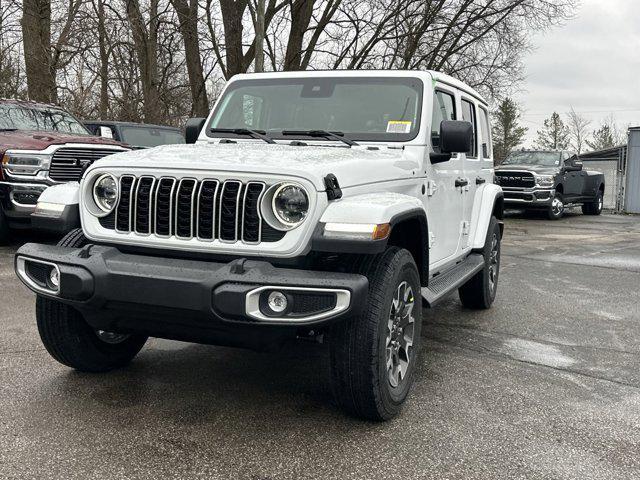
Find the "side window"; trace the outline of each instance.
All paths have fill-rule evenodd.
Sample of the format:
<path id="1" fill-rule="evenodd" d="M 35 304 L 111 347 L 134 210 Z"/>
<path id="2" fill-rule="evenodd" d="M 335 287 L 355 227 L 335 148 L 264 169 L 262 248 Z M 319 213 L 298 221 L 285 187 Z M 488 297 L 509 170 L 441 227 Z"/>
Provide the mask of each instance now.
<path id="1" fill-rule="evenodd" d="M 463 120 L 471 123 L 473 127 L 473 134 L 472 147 L 471 151 L 467 152 L 467 158 L 477 158 L 477 144 L 478 132 L 476 114 L 475 108 L 474 104 L 468 101 L 463 99 L 462 102 L 462 114 Z"/>
<path id="2" fill-rule="evenodd" d="M 435 90 L 434 95 L 431 134 L 432 148 L 435 153 L 440 153 L 440 125 L 443 120 L 456 120 L 455 100 L 453 95 L 439 90 Z"/>
<path id="3" fill-rule="evenodd" d="M 489 119 L 488 113 L 485 108 L 480 107 L 479 111 L 480 113 L 481 144 L 481 152 L 482 158 L 488 160 L 492 158 L 492 150 Z"/>

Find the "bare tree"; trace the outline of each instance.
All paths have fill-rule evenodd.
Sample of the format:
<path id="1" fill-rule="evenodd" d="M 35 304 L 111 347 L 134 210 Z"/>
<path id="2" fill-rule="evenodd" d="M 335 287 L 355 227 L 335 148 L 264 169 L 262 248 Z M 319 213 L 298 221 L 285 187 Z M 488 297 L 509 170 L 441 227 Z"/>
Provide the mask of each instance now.
<path id="1" fill-rule="evenodd" d="M 209 111 L 209 105 L 205 83 L 200 46 L 198 27 L 198 14 L 199 6 L 197 0 L 170 0 L 178 15 L 180 29 L 184 43 L 185 57 L 191 92 L 192 106 L 192 113 L 197 116 L 207 116 Z"/>
<path id="2" fill-rule="evenodd" d="M 587 144 L 588 129 L 591 122 L 587 119 L 576 112 L 572 107 L 569 113 L 567 113 L 568 119 L 567 126 L 569 130 L 569 135 L 571 147 L 577 154 L 581 154 Z"/>
<path id="3" fill-rule="evenodd" d="M 160 104 L 158 58 L 159 0 L 150 0 L 148 11 L 148 22 L 144 17 L 138 0 L 124 0 L 128 19 L 130 24 L 138 61 L 144 101 L 144 120 L 149 123 L 157 123 L 161 121 Z"/>

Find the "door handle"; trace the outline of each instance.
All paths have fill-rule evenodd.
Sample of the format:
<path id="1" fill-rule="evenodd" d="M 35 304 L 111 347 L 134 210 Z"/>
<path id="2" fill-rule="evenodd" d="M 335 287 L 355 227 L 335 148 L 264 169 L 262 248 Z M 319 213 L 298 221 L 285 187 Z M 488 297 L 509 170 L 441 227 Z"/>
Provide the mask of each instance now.
<path id="1" fill-rule="evenodd" d="M 455 186 L 456 188 L 460 187 L 464 187 L 468 185 L 469 183 L 468 179 L 460 178 L 459 178 L 455 180 Z"/>
<path id="2" fill-rule="evenodd" d="M 475 183 L 477 184 L 475 185 L 480 185 L 486 183 L 486 179 L 485 179 L 481 177 L 477 177 Z"/>

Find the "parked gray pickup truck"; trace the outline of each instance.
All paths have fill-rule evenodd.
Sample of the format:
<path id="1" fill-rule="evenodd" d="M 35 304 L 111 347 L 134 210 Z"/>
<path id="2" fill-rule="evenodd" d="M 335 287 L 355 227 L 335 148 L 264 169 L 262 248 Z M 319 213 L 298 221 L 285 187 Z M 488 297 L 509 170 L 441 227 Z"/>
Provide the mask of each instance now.
<path id="1" fill-rule="evenodd" d="M 599 172 L 584 170 L 582 162 L 576 155 L 566 151 L 519 151 L 511 153 L 495 171 L 495 182 L 503 188 L 505 207 L 529 210 L 537 209 L 546 211 L 550 219 L 555 220 L 562 217 L 567 207 L 581 205 L 583 213 L 589 215 L 598 215 L 602 212 L 605 183 L 604 175 Z"/>

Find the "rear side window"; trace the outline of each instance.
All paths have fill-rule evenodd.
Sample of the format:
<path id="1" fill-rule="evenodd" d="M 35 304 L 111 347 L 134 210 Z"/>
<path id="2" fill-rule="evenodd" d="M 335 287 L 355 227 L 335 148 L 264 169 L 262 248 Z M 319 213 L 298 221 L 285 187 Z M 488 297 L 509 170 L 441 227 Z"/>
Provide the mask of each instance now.
<path id="1" fill-rule="evenodd" d="M 477 142 L 478 134 L 476 114 L 475 108 L 474 104 L 468 101 L 463 99 L 462 102 L 462 114 L 463 120 L 471 123 L 473 127 L 473 133 L 472 148 L 467 154 L 467 158 L 477 158 Z"/>
<path id="2" fill-rule="evenodd" d="M 487 111 L 482 107 L 479 109 L 480 115 L 481 143 L 481 154 L 483 159 L 491 159 L 492 155 L 492 148 L 491 143 L 490 130 L 489 119 Z"/>
<path id="3" fill-rule="evenodd" d="M 442 91 L 437 90 L 434 94 L 434 101 L 431 132 L 432 147 L 435 153 L 441 153 L 440 144 L 440 125 L 442 121 L 454 120 L 456 119 L 455 100 L 453 95 Z"/>

